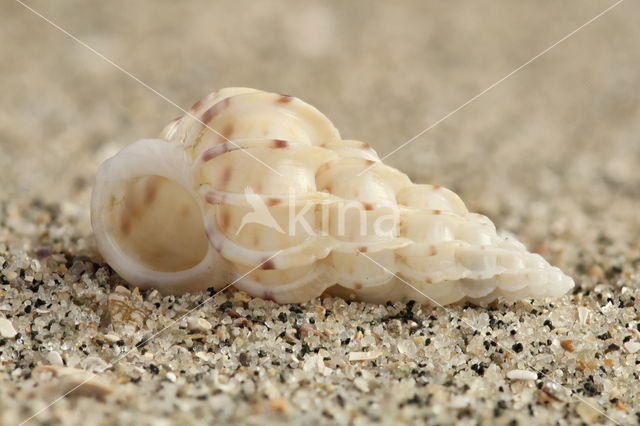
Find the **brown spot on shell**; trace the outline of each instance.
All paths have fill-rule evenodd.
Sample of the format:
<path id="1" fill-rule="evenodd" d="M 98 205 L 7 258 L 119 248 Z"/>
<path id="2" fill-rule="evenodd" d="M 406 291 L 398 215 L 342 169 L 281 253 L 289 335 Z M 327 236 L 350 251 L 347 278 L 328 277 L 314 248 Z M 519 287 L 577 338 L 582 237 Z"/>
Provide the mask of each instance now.
<path id="1" fill-rule="evenodd" d="M 203 162 L 207 162 L 216 157 L 232 150 L 229 143 L 223 143 L 208 149 L 201 154 L 201 158 Z"/>
<path id="2" fill-rule="evenodd" d="M 234 130 L 234 124 L 232 123 L 228 123 L 224 128 L 221 134 L 222 137 L 228 140 L 232 134 Z"/>
<path id="3" fill-rule="evenodd" d="M 437 254 L 437 250 L 435 246 L 431 245 L 430 248 L 430 250 L 429 255 L 431 256 L 435 256 Z"/>
<path id="4" fill-rule="evenodd" d="M 232 171 L 231 167 L 227 166 L 224 171 L 221 177 L 221 187 L 224 188 L 229 182 L 231 178 L 232 172 Z"/>
<path id="5" fill-rule="evenodd" d="M 215 240 L 213 235 L 212 230 L 211 230 L 207 228 L 205 231 L 207 237 L 209 241 L 215 250 L 220 253 L 222 249 L 223 245 L 223 241 L 219 241 L 219 242 Z"/>
<path id="6" fill-rule="evenodd" d="M 275 296 L 273 292 L 268 290 L 264 292 L 263 297 L 264 300 L 268 300 L 270 301 L 277 302 L 275 298 Z"/>
<path id="7" fill-rule="evenodd" d="M 213 117 L 216 111 L 216 105 L 214 105 L 203 113 L 201 117 L 201 121 L 205 124 L 207 124 Z"/>
<path id="8" fill-rule="evenodd" d="M 439 190 L 441 187 L 441 185 L 433 185 L 432 188 L 434 190 Z"/>
<path id="9" fill-rule="evenodd" d="M 224 100 L 219 102 L 215 104 L 204 112 L 201 117 L 201 120 L 205 125 L 209 123 L 218 113 L 227 108 L 230 102 L 230 98 L 225 98 Z"/>
<path id="10" fill-rule="evenodd" d="M 273 143 L 275 148 L 284 148 L 288 147 L 289 143 L 285 140 L 279 139 L 274 139 Z"/>
<path id="11" fill-rule="evenodd" d="M 433 210 L 433 214 L 436 215 L 437 215 L 441 214 L 441 210 L 435 209 L 437 210 Z"/>
<path id="12" fill-rule="evenodd" d="M 370 166 L 376 163 L 376 162 L 372 160 L 367 159 L 365 160 L 364 160 L 367 165 Z"/>
<path id="13" fill-rule="evenodd" d="M 120 230 L 122 234 L 126 236 L 130 233 L 131 229 L 131 216 L 129 212 L 130 211 L 124 210 L 121 215 L 120 222 Z"/>
<path id="14" fill-rule="evenodd" d="M 219 93 L 219 91 L 215 91 L 203 97 L 197 101 L 192 105 L 191 110 L 194 111 L 200 108 L 205 102 L 210 100 L 216 97 Z"/>
<path id="15" fill-rule="evenodd" d="M 191 111 L 195 111 L 201 107 L 199 106 L 202 106 L 204 99 L 205 98 L 201 98 L 192 105 L 190 109 Z"/>
<path id="16" fill-rule="evenodd" d="M 218 204 L 218 201 L 216 195 L 213 191 L 210 191 L 206 193 L 204 197 L 206 202 L 210 204 Z"/>
<path id="17" fill-rule="evenodd" d="M 147 180 L 145 187 L 144 200 L 145 204 L 152 204 L 155 199 L 157 194 L 158 186 L 160 182 L 158 178 L 152 177 Z"/>
<path id="18" fill-rule="evenodd" d="M 358 251 L 362 253 L 366 253 L 368 249 L 366 246 L 362 246 L 358 248 Z"/>
<path id="19" fill-rule="evenodd" d="M 221 222 L 222 228 L 223 230 L 227 230 L 229 226 L 230 222 L 230 216 L 228 211 L 226 210 L 224 210 L 221 215 Z"/>
<path id="20" fill-rule="evenodd" d="M 432 284 L 432 280 L 430 278 L 426 278 L 425 281 L 426 284 Z"/>
<path id="21" fill-rule="evenodd" d="M 363 285 L 360 283 L 355 283 L 354 286 L 356 290 L 358 290 L 362 289 Z"/>
<path id="22" fill-rule="evenodd" d="M 373 206 L 371 203 L 363 203 L 363 206 L 365 210 L 369 211 L 373 210 L 374 207 Z"/>
<path id="23" fill-rule="evenodd" d="M 282 94 L 277 101 L 279 103 L 288 103 L 293 101 L 294 99 L 294 97 L 289 95 L 283 94 Z"/>
<path id="24" fill-rule="evenodd" d="M 272 259 L 267 259 L 269 260 L 264 261 L 261 266 L 261 269 L 266 270 L 272 270 L 276 269 Z"/>
<path id="25" fill-rule="evenodd" d="M 372 147 L 367 143 L 364 142 L 361 144 L 361 148 L 364 149 L 369 149 Z"/>
<path id="26" fill-rule="evenodd" d="M 267 201 L 267 206 L 270 207 L 277 205 L 281 203 L 281 199 L 277 198 L 269 198 Z"/>
<path id="27" fill-rule="evenodd" d="M 217 151 L 215 148 L 211 148 L 211 149 L 206 150 L 201 156 L 202 161 L 205 162 L 209 161 L 217 156 Z"/>

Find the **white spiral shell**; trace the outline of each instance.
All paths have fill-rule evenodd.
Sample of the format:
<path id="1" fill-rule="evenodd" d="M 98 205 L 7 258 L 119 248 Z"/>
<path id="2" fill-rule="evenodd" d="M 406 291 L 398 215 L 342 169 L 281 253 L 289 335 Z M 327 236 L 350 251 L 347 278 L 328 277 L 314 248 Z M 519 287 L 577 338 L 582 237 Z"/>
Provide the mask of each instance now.
<path id="1" fill-rule="evenodd" d="M 573 280 L 508 235 L 497 234 L 493 224 L 487 217 L 469 212 L 457 194 L 438 186 L 413 184 L 406 175 L 383 163 L 367 143 L 342 139 L 330 121 L 316 109 L 296 98 L 245 88 L 227 88 L 211 94 L 194 104 L 189 114 L 175 120 L 166 127 L 161 138 L 136 141 L 103 164 L 98 173 L 92 201 L 92 220 L 97 244 L 106 261 L 127 281 L 142 288 L 155 287 L 166 293 L 179 293 L 211 287 L 220 288 L 231 282 L 248 293 L 280 302 L 303 302 L 318 296 L 328 289 L 337 294 L 352 294 L 364 301 L 410 300 L 443 304 L 466 300 L 482 304 L 502 296 L 510 301 L 525 297 L 558 297 L 573 287 Z"/>

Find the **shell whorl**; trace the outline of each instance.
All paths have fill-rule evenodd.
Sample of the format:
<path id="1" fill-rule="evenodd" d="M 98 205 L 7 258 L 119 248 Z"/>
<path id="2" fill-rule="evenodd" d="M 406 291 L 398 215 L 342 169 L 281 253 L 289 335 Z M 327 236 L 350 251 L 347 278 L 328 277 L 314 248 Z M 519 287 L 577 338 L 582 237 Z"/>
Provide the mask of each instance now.
<path id="1" fill-rule="evenodd" d="M 408 300 L 446 304 L 466 299 L 481 304 L 502 297 L 511 300 L 527 297 L 559 297 L 573 286 L 573 280 L 536 254 L 530 253 L 511 236 L 499 234 L 488 217 L 469 212 L 458 195 L 437 185 L 414 184 L 406 175 L 383 163 L 367 143 L 342 139 L 333 125 L 320 111 L 296 98 L 244 88 L 229 88 L 214 92 L 196 103 L 186 115 L 173 121 L 163 130 L 162 139 L 138 141 L 122 153 L 107 161 L 100 169 L 92 203 L 92 219 L 99 249 L 110 264 L 127 280 L 142 287 L 154 286 L 169 292 L 186 292 L 214 286 L 219 288 L 236 277 L 241 277 L 235 285 L 253 295 L 283 302 L 303 302 L 318 296 L 328 289 L 337 294 L 353 294 L 365 301 Z M 183 202 L 182 215 L 176 206 Z M 139 231 L 136 239 L 127 235 Z M 139 243 L 146 238 L 152 243 Z"/>

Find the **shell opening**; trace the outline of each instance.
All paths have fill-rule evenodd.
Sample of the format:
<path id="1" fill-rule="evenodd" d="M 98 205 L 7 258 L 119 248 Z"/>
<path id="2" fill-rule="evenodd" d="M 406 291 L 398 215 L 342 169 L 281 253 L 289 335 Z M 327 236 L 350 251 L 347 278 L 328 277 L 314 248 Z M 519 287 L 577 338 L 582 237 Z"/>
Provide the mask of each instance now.
<path id="1" fill-rule="evenodd" d="M 127 256 L 149 269 L 161 272 L 177 272 L 194 267 L 207 255 L 208 243 L 199 206 L 190 194 L 178 184 L 164 177 L 153 175 L 133 178 L 122 183 L 123 192 L 121 198 L 113 194 L 105 207 L 109 210 L 106 214 L 114 241 Z"/>

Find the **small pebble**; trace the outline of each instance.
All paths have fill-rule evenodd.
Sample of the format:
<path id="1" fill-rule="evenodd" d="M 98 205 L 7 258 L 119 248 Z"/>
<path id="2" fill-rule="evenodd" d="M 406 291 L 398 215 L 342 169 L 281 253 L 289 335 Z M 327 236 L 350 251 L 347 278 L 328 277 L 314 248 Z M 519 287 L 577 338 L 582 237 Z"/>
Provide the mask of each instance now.
<path id="1" fill-rule="evenodd" d="M 630 353 L 633 353 L 631 354 L 638 352 L 640 349 L 640 342 L 634 341 L 629 341 L 624 344 L 625 349 Z"/>
<path id="2" fill-rule="evenodd" d="M 167 374 L 165 376 L 170 382 L 175 383 L 177 379 L 177 376 L 172 372 L 167 372 Z"/>
<path id="3" fill-rule="evenodd" d="M 618 351 L 620 348 L 620 346 L 616 344 L 612 343 L 613 344 L 610 344 L 604 352 L 606 354 L 610 352 Z"/>
<path id="4" fill-rule="evenodd" d="M 237 300 L 243 302 L 248 303 L 252 298 L 249 294 L 241 290 L 239 290 L 234 293 L 234 300 Z"/>
<path id="5" fill-rule="evenodd" d="M 396 336 L 400 334 L 402 330 L 402 324 L 400 320 L 397 319 L 393 319 L 389 321 L 387 329 L 390 334 L 392 335 L 396 335 Z"/>
<path id="6" fill-rule="evenodd" d="M 409 357 L 413 357 L 415 356 L 417 352 L 417 348 L 413 340 L 405 339 L 407 340 L 402 340 L 397 344 L 397 348 L 400 353 Z"/>
<path id="7" fill-rule="evenodd" d="M 562 390 L 563 390 L 562 386 L 556 383 L 552 382 L 547 382 L 542 386 L 541 390 L 549 397 L 555 400 L 560 401 L 561 401 L 562 394 Z"/>
<path id="8" fill-rule="evenodd" d="M 9 320 L 4 318 L 0 318 L 0 336 L 4 338 L 10 338 L 8 339 L 14 338 L 17 334 L 17 332 L 13 326 L 13 325 Z"/>
<path id="9" fill-rule="evenodd" d="M 41 258 L 49 256 L 52 253 L 51 248 L 50 246 L 45 246 L 40 248 L 36 251 L 36 255 Z"/>
<path id="10" fill-rule="evenodd" d="M 356 388 L 363 392 L 368 392 L 369 390 L 368 382 L 363 378 L 361 377 L 357 377 L 353 382 Z"/>
<path id="11" fill-rule="evenodd" d="M 515 369 L 510 371 L 506 374 L 509 379 L 516 380 L 536 380 L 537 378 L 537 373 L 531 371 Z"/>
<path id="12" fill-rule="evenodd" d="M 208 353 L 204 351 L 199 351 L 194 355 L 200 359 L 204 361 L 210 361 L 211 359 L 211 355 Z"/>
<path id="13" fill-rule="evenodd" d="M 227 333 L 225 328 L 223 327 L 218 327 L 215 333 L 217 337 L 221 340 L 223 340 L 227 338 Z"/>
<path id="14" fill-rule="evenodd" d="M 581 401 L 577 404 L 576 409 L 577 413 L 583 421 L 589 424 L 593 424 L 597 422 L 601 414 L 602 410 L 599 409 L 597 403 L 589 398 L 588 403 Z"/>
<path id="15" fill-rule="evenodd" d="M 114 292 L 119 294 L 123 294 L 127 295 L 131 293 L 131 291 L 125 287 L 120 285 L 118 285 L 114 290 Z"/>
<path id="16" fill-rule="evenodd" d="M 121 339 L 120 336 L 119 336 L 115 334 L 105 334 L 104 337 L 105 341 L 111 344 L 113 344 L 117 342 Z"/>
<path id="17" fill-rule="evenodd" d="M 374 360 L 379 356 L 381 355 L 381 352 L 377 351 L 372 351 L 370 352 L 350 352 L 348 356 L 348 360 L 351 361 L 359 361 Z"/>
<path id="18" fill-rule="evenodd" d="M 605 275 L 603 270 L 600 266 L 596 264 L 591 267 L 588 272 L 590 276 L 594 277 L 598 280 L 600 281 L 604 279 Z"/>
<path id="19" fill-rule="evenodd" d="M 68 367 L 52 365 L 45 366 L 41 365 L 32 370 L 33 376 L 38 377 L 46 373 L 50 374 L 50 378 L 58 379 L 45 388 L 53 395 L 58 395 L 72 392 L 77 395 L 81 395 L 99 397 L 112 393 L 112 390 L 108 383 L 104 381 L 101 377 L 88 371 L 80 369 Z"/>
<path id="20" fill-rule="evenodd" d="M 56 351 L 50 351 L 47 355 L 47 361 L 48 361 L 50 365 L 62 366 L 64 365 L 63 360 L 60 354 Z"/>
<path id="21" fill-rule="evenodd" d="M 239 356 L 239 361 L 241 365 L 245 367 L 249 366 L 251 362 L 251 358 L 250 357 L 246 352 L 242 352 Z"/>
<path id="22" fill-rule="evenodd" d="M 212 325 L 206 320 L 202 318 L 196 317 L 190 317 L 187 321 L 187 326 L 190 330 L 195 331 L 208 331 L 212 329 Z"/>
<path id="23" fill-rule="evenodd" d="M 574 352 L 575 348 L 574 343 L 574 341 L 570 339 L 566 340 L 562 340 L 560 344 L 563 349 L 570 352 Z"/>
<path id="24" fill-rule="evenodd" d="M 579 321 L 582 325 L 586 324 L 588 318 L 591 311 L 587 308 L 581 306 L 577 308 L 578 314 L 578 318 Z"/>
<path id="25" fill-rule="evenodd" d="M 278 397 L 271 400 L 270 401 L 268 405 L 269 409 L 276 412 L 283 414 L 289 411 L 289 406 L 288 402 L 285 398 L 279 397 Z"/>

